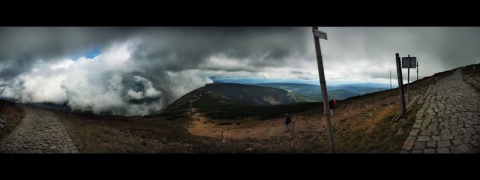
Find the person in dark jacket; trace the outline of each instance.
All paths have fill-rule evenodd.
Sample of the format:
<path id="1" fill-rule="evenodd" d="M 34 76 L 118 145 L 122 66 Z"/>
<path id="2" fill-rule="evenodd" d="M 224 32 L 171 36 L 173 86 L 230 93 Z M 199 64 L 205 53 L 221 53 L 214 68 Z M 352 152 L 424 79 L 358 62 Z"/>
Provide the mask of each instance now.
<path id="1" fill-rule="evenodd" d="M 333 110 L 336 104 L 336 100 L 332 98 L 331 98 L 329 102 L 330 109 L 330 113 L 333 118 L 334 114 Z"/>
<path id="2" fill-rule="evenodd" d="M 287 112 L 285 115 L 285 132 L 288 132 L 289 131 L 288 126 L 291 122 L 291 118 Z"/>

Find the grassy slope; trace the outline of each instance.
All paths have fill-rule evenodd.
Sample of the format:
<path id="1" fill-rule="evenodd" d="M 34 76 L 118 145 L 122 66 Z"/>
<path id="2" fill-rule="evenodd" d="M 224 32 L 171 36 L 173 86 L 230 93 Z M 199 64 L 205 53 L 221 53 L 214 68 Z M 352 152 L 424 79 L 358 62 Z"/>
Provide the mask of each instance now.
<path id="1" fill-rule="evenodd" d="M 267 106 L 250 106 L 237 103 L 221 103 L 217 100 L 223 99 L 213 93 L 206 92 L 201 98 L 193 102 L 191 106 L 201 109 L 201 112 L 206 112 L 206 117 L 214 119 L 242 119 L 248 117 L 253 117 L 260 120 L 281 117 L 287 112 L 290 113 L 295 113 L 305 111 L 312 108 L 319 107 L 323 107 L 323 103 L 302 103 L 285 105 Z M 189 104 L 185 104 L 180 108 L 188 108 Z M 227 102 L 224 98 L 223 102 Z"/>
<path id="2" fill-rule="evenodd" d="M 246 149 L 253 146 L 255 150 L 251 153 L 282 153 L 303 152 L 309 150 L 303 148 L 299 149 L 291 146 L 289 142 L 282 138 L 274 138 L 266 140 L 259 140 L 250 138 L 241 140 L 231 140 L 227 143 L 223 143 L 220 139 L 193 135 L 188 132 L 187 129 L 192 119 L 175 116 L 153 116 L 149 118 L 132 117 L 128 118 L 117 116 L 78 115 L 51 110 L 59 119 L 64 125 L 66 129 L 80 153 L 185 153 L 249 153 Z M 259 123 L 258 121 L 253 123 Z"/>
<path id="3" fill-rule="evenodd" d="M 475 64 L 467 66 L 462 69 L 462 76 L 464 80 L 475 88 L 480 92 L 480 88 L 478 88 L 478 81 L 480 81 L 480 62 L 479 64 Z M 476 81 L 477 82 L 476 85 L 470 84 L 472 79 Z"/>
<path id="4" fill-rule="evenodd" d="M 182 153 L 189 150 L 188 145 L 193 136 L 188 133 L 185 127 L 185 118 L 177 116 L 168 117 L 168 121 L 166 117 L 150 118 L 112 116 L 81 115 L 51 110 L 64 125 L 74 143 L 81 153 L 174 153 L 178 152 Z M 182 147 L 182 149 L 175 149 L 173 144 L 181 142 L 177 147 Z"/>
<path id="5" fill-rule="evenodd" d="M 359 95 L 359 94 L 349 91 L 342 89 L 338 89 L 336 90 L 328 91 L 328 96 L 337 100 L 343 100 L 348 98 L 351 97 Z M 323 98 L 321 94 L 312 94 L 307 96 L 308 97 L 315 100 L 319 101 L 323 101 Z"/>
<path id="6" fill-rule="evenodd" d="M 475 64 L 467 66 L 465 66 L 462 70 L 462 75 L 464 79 L 471 78 L 480 78 L 480 62 L 479 64 Z"/>
<path id="7" fill-rule="evenodd" d="M 20 123 L 25 116 L 25 111 L 21 107 L 14 103 L 9 101 L 7 101 L 0 99 L 0 116 L 5 119 L 8 123 L 6 127 L 0 131 L 0 139 L 4 137 L 8 134 L 14 131 L 15 129 Z"/>
<path id="8" fill-rule="evenodd" d="M 225 109 L 207 111 L 206 117 L 214 119 L 241 119 L 249 117 L 253 117 L 255 119 L 262 120 L 283 117 L 285 113 L 296 113 L 306 111 L 306 110 L 318 107 L 323 107 L 323 104 L 319 103 L 300 103 L 302 104 L 290 105 L 263 106 L 240 106 L 232 107 Z"/>

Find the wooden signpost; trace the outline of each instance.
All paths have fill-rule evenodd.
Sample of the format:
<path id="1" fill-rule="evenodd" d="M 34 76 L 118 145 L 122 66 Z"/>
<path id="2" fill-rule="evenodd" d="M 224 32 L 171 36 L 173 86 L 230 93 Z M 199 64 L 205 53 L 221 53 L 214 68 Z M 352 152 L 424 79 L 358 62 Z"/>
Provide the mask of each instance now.
<path id="1" fill-rule="evenodd" d="M 397 53 L 394 55 L 396 56 L 397 72 L 398 82 L 400 94 L 401 104 L 401 118 L 405 118 L 405 101 L 403 87 L 403 80 L 401 67 L 399 54 Z"/>
<path id="2" fill-rule="evenodd" d="M 319 38 L 321 38 L 327 40 L 327 34 L 324 32 L 318 30 L 318 27 L 314 26 L 312 29 L 314 37 L 314 41 L 316 53 L 320 82 L 322 95 L 323 99 L 324 109 L 324 113 L 326 116 L 326 120 L 329 138 L 330 143 L 331 147 L 331 152 L 334 153 L 336 152 L 335 143 L 333 135 L 333 129 L 331 123 L 331 115 L 329 109 L 329 102 L 327 93 L 326 82 L 324 72 L 323 61 L 320 46 Z"/>

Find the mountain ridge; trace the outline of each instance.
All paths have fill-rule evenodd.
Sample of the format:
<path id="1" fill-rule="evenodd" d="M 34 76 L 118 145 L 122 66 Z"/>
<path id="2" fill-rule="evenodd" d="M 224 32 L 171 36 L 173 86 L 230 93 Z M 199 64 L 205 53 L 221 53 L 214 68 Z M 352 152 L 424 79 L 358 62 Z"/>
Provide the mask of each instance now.
<path id="1" fill-rule="evenodd" d="M 156 113 L 175 111 L 172 109 L 185 108 L 190 108 L 190 104 L 198 100 L 197 104 L 200 104 L 200 108 L 228 105 L 262 106 L 292 104 L 302 102 L 314 102 L 313 100 L 295 93 L 280 89 L 275 88 L 258 86 L 235 83 L 210 83 L 189 93 L 188 93 L 167 106 L 165 109 Z"/>

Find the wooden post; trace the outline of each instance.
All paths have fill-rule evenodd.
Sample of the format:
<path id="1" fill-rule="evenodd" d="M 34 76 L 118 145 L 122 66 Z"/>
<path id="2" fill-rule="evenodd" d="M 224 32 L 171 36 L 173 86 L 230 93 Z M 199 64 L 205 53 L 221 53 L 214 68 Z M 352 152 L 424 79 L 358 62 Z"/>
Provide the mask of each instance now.
<path id="1" fill-rule="evenodd" d="M 410 67 L 410 55 L 408 55 L 408 64 L 407 68 L 408 70 L 407 85 L 407 93 L 406 104 L 408 104 L 409 100 L 409 81 Z"/>
<path id="2" fill-rule="evenodd" d="M 405 115 L 405 101 L 403 87 L 402 69 L 401 68 L 400 58 L 398 53 L 396 53 L 396 57 L 397 71 L 398 83 L 400 92 L 401 102 L 401 117 L 403 118 L 407 117 Z"/>
<path id="3" fill-rule="evenodd" d="M 323 61 L 320 46 L 319 39 L 314 33 L 314 41 L 316 53 L 318 69 L 319 73 L 320 82 L 324 108 L 324 113 L 326 117 L 326 120 L 329 138 L 330 143 L 331 147 L 331 152 L 334 153 L 336 152 L 335 143 L 333 135 L 333 129 L 331 125 L 331 119 L 329 108 L 328 96 L 327 92 L 326 83 L 324 72 Z M 313 31 L 318 30 L 318 27 L 314 26 L 313 25 L 312 30 Z"/>

